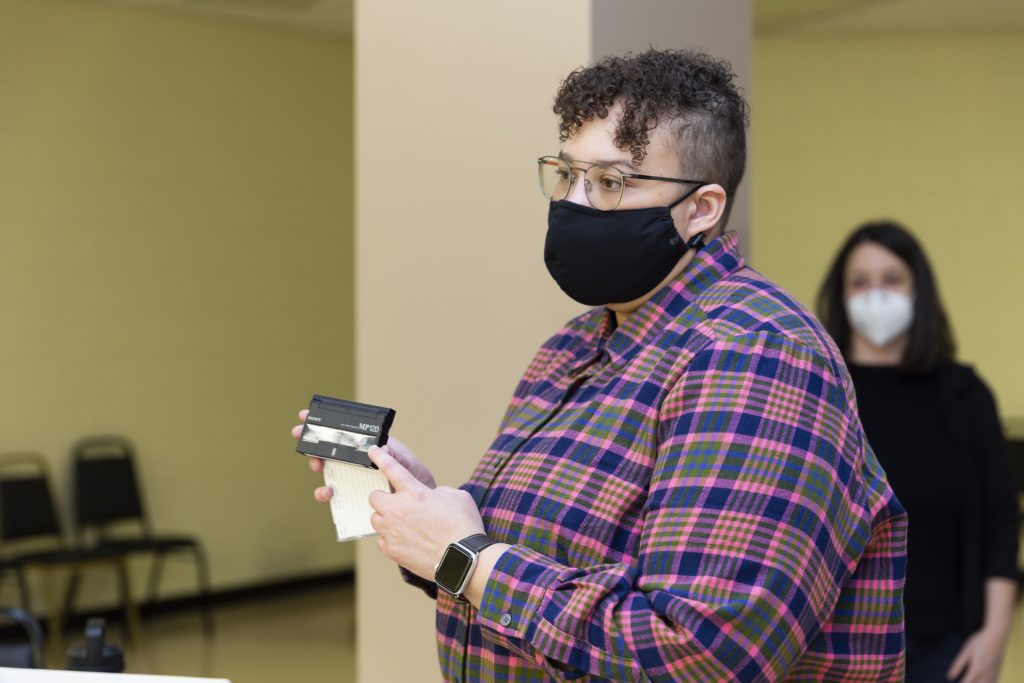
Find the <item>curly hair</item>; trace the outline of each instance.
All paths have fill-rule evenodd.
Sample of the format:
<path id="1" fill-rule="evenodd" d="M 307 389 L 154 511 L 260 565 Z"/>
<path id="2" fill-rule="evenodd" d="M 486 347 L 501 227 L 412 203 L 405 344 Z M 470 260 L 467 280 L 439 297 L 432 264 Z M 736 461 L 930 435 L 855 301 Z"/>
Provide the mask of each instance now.
<path id="1" fill-rule="evenodd" d="M 652 130 L 662 123 L 672 124 L 680 140 L 680 159 L 683 169 L 689 176 L 720 184 L 731 199 L 743 176 L 746 160 L 746 128 L 748 120 L 748 105 L 732 82 L 735 76 L 729 63 L 699 52 L 687 50 L 669 51 L 651 49 L 639 54 L 605 58 L 590 66 L 575 70 L 561 84 L 556 95 L 553 110 L 560 118 L 560 140 L 564 141 L 577 132 L 583 123 L 596 118 L 606 119 L 615 103 L 622 103 L 622 116 L 616 127 L 614 142 L 619 148 L 629 150 L 635 163 L 640 163 L 646 156 Z"/>

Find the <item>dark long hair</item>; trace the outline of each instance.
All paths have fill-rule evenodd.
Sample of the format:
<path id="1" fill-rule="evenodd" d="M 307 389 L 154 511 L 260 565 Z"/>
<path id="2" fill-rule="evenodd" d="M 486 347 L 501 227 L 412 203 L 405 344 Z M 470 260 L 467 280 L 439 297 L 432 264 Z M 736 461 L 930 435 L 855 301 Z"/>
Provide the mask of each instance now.
<path id="1" fill-rule="evenodd" d="M 889 250 L 906 263 L 912 273 L 915 293 L 913 321 L 908 342 L 900 366 L 906 373 L 922 374 L 954 359 L 955 345 L 948 319 L 940 298 L 937 285 L 927 258 L 919 243 L 905 227 L 893 221 L 868 222 L 859 227 L 849 236 L 836 256 L 818 293 L 817 308 L 819 317 L 843 354 L 848 358 L 851 342 L 851 327 L 847 315 L 844 298 L 844 277 L 849 257 L 855 248 L 864 243 L 875 243 Z"/>

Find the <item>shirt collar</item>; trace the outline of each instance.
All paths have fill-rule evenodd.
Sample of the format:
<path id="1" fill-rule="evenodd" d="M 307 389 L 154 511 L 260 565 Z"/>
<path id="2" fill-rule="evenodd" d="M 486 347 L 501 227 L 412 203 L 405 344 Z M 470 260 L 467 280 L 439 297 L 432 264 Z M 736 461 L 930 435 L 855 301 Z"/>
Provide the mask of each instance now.
<path id="1" fill-rule="evenodd" d="M 735 232 L 726 232 L 721 235 L 699 250 L 681 274 L 655 294 L 616 328 L 613 324 L 614 314 L 606 308 L 596 309 L 603 314 L 603 322 L 596 327 L 598 346 L 606 349 L 613 364 L 630 357 L 646 345 L 663 330 L 666 321 L 677 317 L 710 286 L 744 266 L 744 261 L 738 250 L 738 238 Z"/>

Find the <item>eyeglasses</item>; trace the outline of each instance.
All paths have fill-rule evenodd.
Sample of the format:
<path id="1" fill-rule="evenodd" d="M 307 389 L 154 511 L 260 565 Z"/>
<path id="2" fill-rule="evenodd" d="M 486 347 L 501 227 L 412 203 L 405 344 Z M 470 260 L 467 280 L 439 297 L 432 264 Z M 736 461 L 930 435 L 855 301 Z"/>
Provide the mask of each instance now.
<path id="1" fill-rule="evenodd" d="M 630 180 L 652 180 L 701 185 L 708 183 L 701 181 L 621 172 L 612 166 L 601 164 L 592 164 L 585 168 L 573 167 L 563 158 L 552 156 L 545 156 L 538 159 L 539 180 L 542 191 L 547 198 L 553 201 L 565 199 L 571 191 L 578 175 L 582 175 L 586 196 L 593 207 L 602 210 L 613 210 L 619 205 Z"/>

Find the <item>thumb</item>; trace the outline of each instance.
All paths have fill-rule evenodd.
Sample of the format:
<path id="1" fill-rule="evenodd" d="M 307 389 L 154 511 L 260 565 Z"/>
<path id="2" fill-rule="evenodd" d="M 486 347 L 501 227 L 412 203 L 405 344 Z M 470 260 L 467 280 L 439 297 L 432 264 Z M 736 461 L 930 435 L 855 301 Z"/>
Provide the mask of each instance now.
<path id="1" fill-rule="evenodd" d="M 385 449 L 372 445 L 368 452 L 370 459 L 386 477 L 393 488 L 396 492 L 425 487 L 422 483 L 412 475 L 406 467 L 396 459 Z"/>

